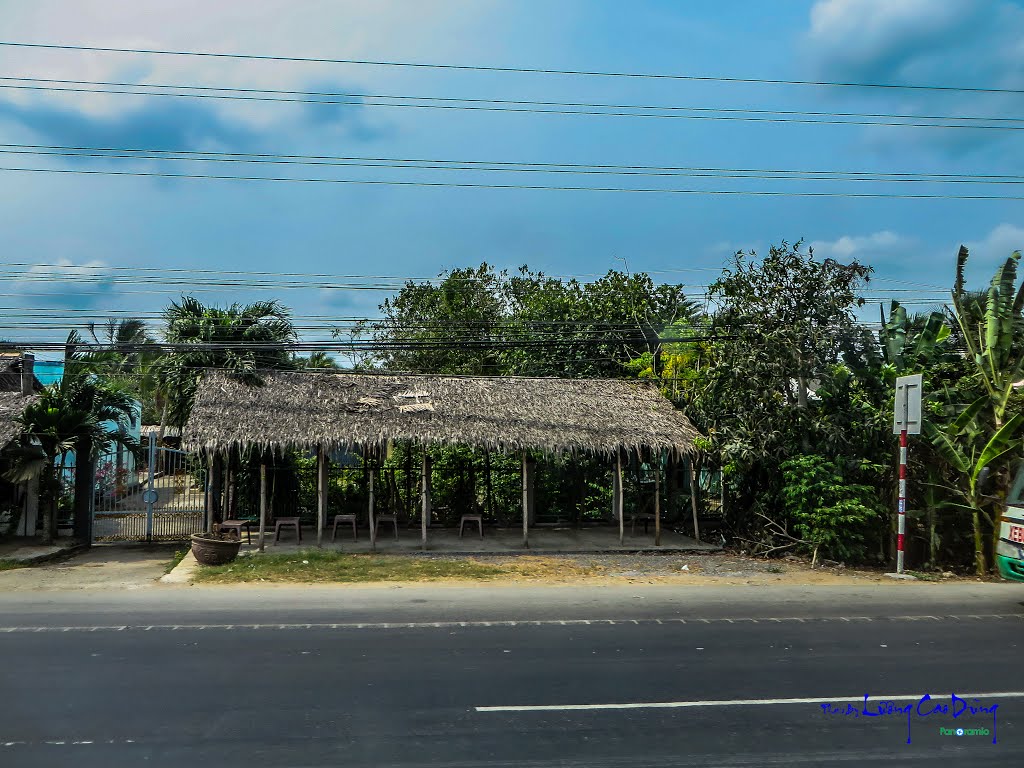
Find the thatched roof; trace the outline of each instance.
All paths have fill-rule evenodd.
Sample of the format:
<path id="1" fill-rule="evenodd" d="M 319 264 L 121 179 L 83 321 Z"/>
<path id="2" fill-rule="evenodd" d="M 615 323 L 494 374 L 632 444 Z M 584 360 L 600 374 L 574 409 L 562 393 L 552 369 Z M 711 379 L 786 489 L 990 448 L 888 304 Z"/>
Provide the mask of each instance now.
<path id="1" fill-rule="evenodd" d="M 379 447 L 392 440 L 429 445 L 463 445 L 500 451 L 537 450 L 549 453 L 587 453 L 614 455 L 616 450 L 663 449 L 676 455 L 692 452 L 697 430 L 652 384 L 633 381 L 503 377 L 465 377 L 277 372 L 264 374 L 262 386 L 249 386 L 220 374 L 207 375 L 201 384 L 183 434 L 183 446 L 195 450 L 224 450 L 236 445 L 275 449 L 313 449 L 322 444 L 330 450 Z"/>
<path id="2" fill-rule="evenodd" d="M 6 446 L 21 432 L 21 426 L 17 421 L 23 410 L 38 399 L 38 395 L 25 396 L 18 392 L 0 392 L 0 449 Z"/>

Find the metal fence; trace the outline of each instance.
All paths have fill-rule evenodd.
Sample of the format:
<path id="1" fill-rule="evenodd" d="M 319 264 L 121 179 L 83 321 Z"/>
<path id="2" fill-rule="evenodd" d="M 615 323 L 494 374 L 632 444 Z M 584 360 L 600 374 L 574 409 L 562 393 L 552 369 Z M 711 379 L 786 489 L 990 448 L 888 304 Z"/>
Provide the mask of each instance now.
<path id="1" fill-rule="evenodd" d="M 191 534 L 201 532 L 205 526 L 205 469 L 199 457 L 177 450 L 157 446 L 151 433 L 148 450 L 141 460 L 127 461 L 125 455 L 116 453 L 101 457 L 97 463 L 93 500 L 94 507 L 93 540 L 97 542 L 175 540 L 187 539 Z"/>

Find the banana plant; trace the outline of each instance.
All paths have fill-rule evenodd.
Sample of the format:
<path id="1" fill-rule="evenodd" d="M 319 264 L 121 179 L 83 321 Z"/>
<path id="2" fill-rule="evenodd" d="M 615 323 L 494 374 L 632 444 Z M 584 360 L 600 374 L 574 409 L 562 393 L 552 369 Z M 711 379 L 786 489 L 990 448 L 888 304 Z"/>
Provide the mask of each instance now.
<path id="1" fill-rule="evenodd" d="M 987 497 L 979 491 L 979 482 L 984 470 L 990 468 L 1020 449 L 1022 444 L 1019 433 L 1024 423 L 1024 416 L 1016 413 L 989 438 L 985 441 L 986 428 L 979 418 L 990 404 L 988 395 L 982 395 L 944 428 L 931 421 L 924 422 L 924 431 L 936 451 L 960 477 L 957 487 L 948 489 L 960 496 L 971 514 L 975 553 L 975 568 L 979 576 L 984 574 L 986 566 L 981 522 L 983 518 L 990 526 L 995 521 L 984 508 Z"/>
<path id="2" fill-rule="evenodd" d="M 926 317 L 917 316 L 910 318 L 905 307 L 892 300 L 888 319 L 880 307 L 881 319 L 881 328 L 879 332 L 879 340 L 885 364 L 892 365 L 898 374 L 913 370 L 917 370 L 935 361 L 941 351 L 940 345 L 951 335 L 951 330 L 940 312 L 932 312 Z"/>
<path id="3" fill-rule="evenodd" d="M 986 294 L 971 293 L 965 289 L 965 269 L 969 255 L 968 248 L 961 246 L 958 254 L 955 284 L 952 293 L 953 313 L 966 347 L 968 357 L 974 364 L 976 377 L 985 389 L 987 402 L 978 416 L 987 415 L 988 433 L 998 435 L 1008 423 L 1007 414 L 1017 387 L 1024 375 L 1024 284 L 1017 286 L 1017 275 L 1021 252 L 1015 250 L 995 272 Z M 996 499 L 1005 499 L 1009 479 L 1002 467 L 996 467 Z M 999 541 L 998 514 L 993 530 L 993 548 Z"/>

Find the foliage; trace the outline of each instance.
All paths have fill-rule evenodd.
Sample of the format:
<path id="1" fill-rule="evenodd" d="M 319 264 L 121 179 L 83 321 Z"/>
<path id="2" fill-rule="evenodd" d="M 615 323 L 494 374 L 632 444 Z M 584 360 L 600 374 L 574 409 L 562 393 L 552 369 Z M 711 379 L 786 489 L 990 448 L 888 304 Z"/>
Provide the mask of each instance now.
<path id="1" fill-rule="evenodd" d="M 752 469 L 760 462 L 779 463 L 798 450 L 806 451 L 821 436 L 822 421 L 818 419 L 812 391 L 825 381 L 846 353 L 853 352 L 861 339 L 853 310 L 863 302 L 858 292 L 870 275 L 871 269 L 856 262 L 845 265 L 830 259 L 816 261 L 811 250 L 804 252 L 800 243 L 791 246 L 784 242 L 759 262 L 753 253 L 738 252 L 721 277 L 708 289 L 712 304 L 718 308 L 713 320 L 714 333 L 719 339 L 704 399 L 729 406 L 720 408 L 710 428 L 725 465 L 734 472 Z"/>
<path id="2" fill-rule="evenodd" d="M 781 496 L 794 523 L 793 529 L 813 550 L 815 560 L 820 552 L 838 560 L 863 560 L 866 556 L 865 542 L 867 531 L 879 515 L 876 490 L 872 486 L 849 481 L 841 463 L 819 455 L 803 455 L 785 461 L 780 466 L 783 478 Z"/>
<path id="3" fill-rule="evenodd" d="M 296 338 L 289 311 L 277 301 L 261 301 L 246 305 L 234 304 L 225 307 L 205 306 L 191 296 L 183 296 L 180 302 L 172 302 L 164 313 L 165 328 L 164 335 L 168 343 L 176 345 L 173 351 L 163 356 L 156 364 L 156 375 L 168 400 L 170 423 L 181 427 L 187 418 L 198 383 L 204 371 L 211 369 L 221 370 L 248 383 L 259 384 L 259 370 L 295 368 L 294 361 L 286 346 Z"/>
<path id="4" fill-rule="evenodd" d="M 969 253 L 962 245 L 957 256 L 956 275 L 952 295 L 952 315 L 964 344 L 973 379 L 983 390 L 982 396 L 976 400 L 944 430 L 932 430 L 932 445 L 962 479 L 957 489 L 972 511 L 976 569 L 982 573 L 986 564 L 978 517 L 984 517 L 991 527 L 990 566 L 994 568 L 999 525 L 998 518 L 1004 507 L 1009 484 L 1009 461 L 1020 453 L 1020 429 L 1024 424 L 1017 387 L 1024 373 L 1024 281 L 1017 287 L 1017 274 L 1021 253 L 1016 251 L 998 267 L 983 298 L 966 290 L 965 271 Z M 982 469 L 992 470 L 996 515 L 987 515 L 978 496 L 977 482 Z"/>
<path id="5" fill-rule="evenodd" d="M 621 376 L 628 362 L 645 351 L 659 357 L 663 347 L 661 333 L 676 321 L 695 312 L 681 285 L 657 285 L 648 275 L 611 271 L 595 282 L 563 281 L 521 268 L 513 275 L 484 263 L 477 268 L 443 272 L 437 284 L 408 282 L 397 295 L 380 305 L 383 318 L 360 329 L 382 347 L 365 364 L 422 373 L 591 377 Z"/>

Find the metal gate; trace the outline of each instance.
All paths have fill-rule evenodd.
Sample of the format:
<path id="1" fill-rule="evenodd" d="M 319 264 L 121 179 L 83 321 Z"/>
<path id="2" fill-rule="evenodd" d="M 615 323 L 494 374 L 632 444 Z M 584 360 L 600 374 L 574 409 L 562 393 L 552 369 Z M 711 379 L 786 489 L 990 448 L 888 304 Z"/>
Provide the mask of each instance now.
<path id="1" fill-rule="evenodd" d="M 156 446 L 156 434 L 150 433 L 147 454 L 140 460 L 125 450 L 109 454 L 97 460 L 93 498 L 93 542 L 182 540 L 205 529 L 205 467 L 200 457 L 178 450 Z"/>

